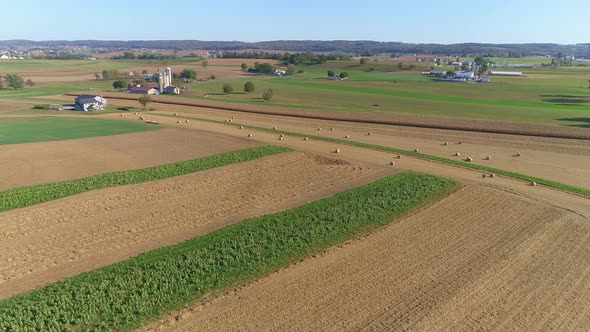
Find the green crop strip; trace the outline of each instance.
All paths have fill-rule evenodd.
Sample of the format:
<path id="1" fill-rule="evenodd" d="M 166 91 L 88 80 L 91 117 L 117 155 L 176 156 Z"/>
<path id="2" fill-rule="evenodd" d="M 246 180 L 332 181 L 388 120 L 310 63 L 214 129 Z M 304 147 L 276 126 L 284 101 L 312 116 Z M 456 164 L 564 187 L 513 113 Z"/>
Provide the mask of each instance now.
<path id="1" fill-rule="evenodd" d="M 590 190 L 560 183 L 540 178 L 533 177 L 513 172 L 475 164 L 436 156 L 416 152 L 395 148 L 360 142 L 322 136 L 305 134 L 255 126 L 246 125 L 230 122 L 190 117 L 176 116 L 165 114 L 155 113 L 162 116 L 175 117 L 228 125 L 253 129 L 266 132 L 279 133 L 292 136 L 301 137 L 344 144 L 377 150 L 396 153 L 458 166 L 493 173 L 510 177 L 517 179 L 536 183 L 566 191 L 590 197 Z"/>
<path id="2" fill-rule="evenodd" d="M 134 184 L 167 178 L 182 175 L 213 168 L 255 159 L 265 156 L 292 151 L 288 148 L 277 146 L 262 146 L 191 160 L 141 169 L 108 173 L 75 180 L 17 188 L 0 192 L 0 212 L 12 209 L 24 207 L 65 197 L 83 192 L 117 186 Z"/>
<path id="3" fill-rule="evenodd" d="M 130 330 L 200 298 L 208 293 L 221 290 L 269 273 L 312 254 L 358 235 L 367 233 L 417 208 L 447 195 L 458 187 L 455 182 L 424 174 L 402 173 L 284 212 L 250 219 L 209 234 L 172 246 L 152 251 L 111 266 L 91 271 L 41 289 L 0 302 L 0 331 L 87 331 Z"/>

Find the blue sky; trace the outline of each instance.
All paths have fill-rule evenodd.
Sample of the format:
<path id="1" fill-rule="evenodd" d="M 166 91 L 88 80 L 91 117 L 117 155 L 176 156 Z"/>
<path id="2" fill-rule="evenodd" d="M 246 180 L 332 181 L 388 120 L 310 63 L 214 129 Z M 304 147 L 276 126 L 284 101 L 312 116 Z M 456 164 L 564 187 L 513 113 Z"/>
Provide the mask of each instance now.
<path id="1" fill-rule="evenodd" d="M 424 43 L 488 42 L 495 43 L 549 42 L 564 44 L 590 42 L 590 0 L 550 1 L 546 0 L 446 1 L 388 1 L 382 0 L 362 1 L 304 0 L 292 3 L 252 0 L 248 1 L 226 0 L 211 1 L 99 0 L 92 1 L 72 0 L 21 0 L 13 1 L 3 0 L 0 9 L 0 39 L 63 40 L 86 39 L 130 40 L 179 39 L 256 41 L 287 39 L 331 40 L 335 39 L 393 41 Z M 158 16 L 163 22 L 158 24 Z"/>

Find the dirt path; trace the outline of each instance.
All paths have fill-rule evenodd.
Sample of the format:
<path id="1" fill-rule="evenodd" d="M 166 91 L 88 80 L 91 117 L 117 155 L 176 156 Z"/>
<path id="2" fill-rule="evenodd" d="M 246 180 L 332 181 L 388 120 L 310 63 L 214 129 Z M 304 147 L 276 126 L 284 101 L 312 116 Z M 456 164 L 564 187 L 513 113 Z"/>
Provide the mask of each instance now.
<path id="1" fill-rule="evenodd" d="M 397 331 L 584 331 L 590 326 L 590 222 L 573 213 L 493 188 L 471 184 L 433 206 L 361 239 L 333 249 L 219 297 L 174 314 L 145 328 L 149 330 L 180 331 L 332 331 L 386 330 Z"/>
<path id="2" fill-rule="evenodd" d="M 0 261 L 4 262 L 0 267 L 0 298 L 5 298 L 68 277 L 122 260 L 142 252 L 169 245 L 204 234 L 250 217 L 277 212 L 307 203 L 371 181 L 394 172 L 391 168 L 367 166 L 361 163 L 353 164 L 340 160 L 297 152 L 293 152 L 173 178 L 141 184 L 93 191 L 25 208 L 0 213 Z"/>
<path id="3" fill-rule="evenodd" d="M 175 112 L 183 115 L 224 121 L 234 115 L 239 123 L 269 128 L 276 126 L 283 130 L 344 139 L 349 134 L 351 140 L 411 150 L 417 148 L 424 153 L 458 160 L 469 156 L 474 159 L 474 163 L 538 177 L 590 189 L 590 141 L 482 133 L 466 132 L 385 125 L 358 124 L 334 121 L 281 117 L 266 115 L 229 112 L 201 108 L 174 106 L 159 106 L 159 112 L 171 114 Z M 173 119 L 162 119 L 171 124 Z M 521 153 L 523 157 L 515 157 L 516 153 Z M 461 153 L 459 157 L 453 156 L 457 152 Z M 318 127 L 323 128 L 321 132 L 316 131 Z M 489 155 L 492 160 L 485 160 Z M 446 141 L 450 145 L 443 145 Z"/>
<path id="4" fill-rule="evenodd" d="M 0 190 L 37 184 L 70 180 L 109 172 L 141 168 L 181 161 L 257 146 L 256 142 L 203 131 L 189 130 L 182 128 L 164 128 L 160 130 L 112 136 L 60 141 L 20 144 L 16 145 L 0 145 Z"/>

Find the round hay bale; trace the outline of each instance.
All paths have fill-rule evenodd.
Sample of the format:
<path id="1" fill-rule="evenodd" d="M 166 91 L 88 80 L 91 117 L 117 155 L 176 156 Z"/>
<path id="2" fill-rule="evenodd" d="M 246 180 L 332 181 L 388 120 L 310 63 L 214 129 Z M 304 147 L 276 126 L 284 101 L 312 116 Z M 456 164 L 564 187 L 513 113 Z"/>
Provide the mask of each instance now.
<path id="1" fill-rule="evenodd" d="M 174 112 L 174 116 L 177 116 L 179 114 L 175 113 Z"/>
<path id="2" fill-rule="evenodd" d="M 537 183 L 533 181 L 533 182 L 530 183 L 531 186 L 536 186 L 537 184 Z"/>
<path id="3" fill-rule="evenodd" d="M 277 127 L 275 126 L 273 126 L 273 130 L 277 130 Z"/>
<path id="4" fill-rule="evenodd" d="M 345 135 L 345 138 L 350 138 L 350 136 L 349 135 Z"/>
<path id="5" fill-rule="evenodd" d="M 119 115 L 122 117 L 124 117 L 124 114 L 122 113 Z"/>
<path id="6" fill-rule="evenodd" d="M 395 166 L 395 162 L 393 161 L 391 161 L 390 164 L 391 166 Z"/>
<path id="7" fill-rule="evenodd" d="M 455 156 L 460 156 L 460 154 L 461 153 L 457 152 L 456 151 Z"/>
<path id="8" fill-rule="evenodd" d="M 448 146 L 449 143 L 448 142 L 444 142 L 443 144 L 444 146 Z"/>
<path id="9" fill-rule="evenodd" d="M 465 160 L 465 161 L 470 162 L 474 161 L 473 160 L 471 157 L 467 157 Z"/>
<path id="10" fill-rule="evenodd" d="M 488 176 L 491 178 L 495 178 L 495 174 L 493 173 L 492 173 Z"/>
<path id="11" fill-rule="evenodd" d="M 134 115 L 137 115 L 137 112 L 134 112 Z"/>
<path id="12" fill-rule="evenodd" d="M 463 142 L 461 141 L 459 141 L 458 144 L 463 144 Z"/>
<path id="13" fill-rule="evenodd" d="M 242 126 L 240 126 L 239 129 L 244 129 L 244 127 Z"/>
<path id="14" fill-rule="evenodd" d="M 234 117 L 233 115 L 231 118 L 232 120 L 236 118 Z"/>
<path id="15" fill-rule="evenodd" d="M 248 137 L 252 137 L 253 135 L 252 134 L 248 134 Z"/>
<path id="16" fill-rule="evenodd" d="M 416 152 L 419 152 L 419 149 L 415 148 L 414 151 L 414 152 L 418 153 Z"/>
<path id="17" fill-rule="evenodd" d="M 516 152 L 516 157 L 520 157 L 521 155 L 521 154 L 519 151 L 517 154 Z"/>
<path id="18" fill-rule="evenodd" d="M 281 132 L 280 137 L 284 137 L 284 133 L 283 135 Z"/>
<path id="19" fill-rule="evenodd" d="M 397 159 L 401 159 L 401 155 L 397 155 L 396 157 Z"/>
<path id="20" fill-rule="evenodd" d="M 338 154 L 339 152 L 340 154 L 340 149 L 336 149 L 334 152 Z"/>
<path id="21" fill-rule="evenodd" d="M 320 131 L 322 130 L 321 127 L 318 127 L 317 130 Z"/>
<path id="22" fill-rule="evenodd" d="M 141 120 L 145 120 L 144 117 L 140 116 L 139 120 L 140 119 Z"/>
<path id="23" fill-rule="evenodd" d="M 284 138 L 285 137 L 281 136 L 280 135 L 279 140 L 283 140 Z"/>
<path id="24" fill-rule="evenodd" d="M 332 131 L 336 130 L 332 127 L 331 130 Z"/>
<path id="25" fill-rule="evenodd" d="M 304 140 L 307 141 L 308 139 L 308 137 L 304 137 Z"/>
<path id="26" fill-rule="evenodd" d="M 492 159 L 491 156 L 487 156 L 486 159 L 487 160 L 491 160 Z"/>
<path id="27" fill-rule="evenodd" d="M 179 121 L 178 119 L 177 123 L 181 123 L 180 119 Z"/>
<path id="28" fill-rule="evenodd" d="M 189 120 L 184 121 L 187 123 L 189 123 Z"/>
<path id="29" fill-rule="evenodd" d="M 368 136 L 371 136 L 372 134 L 372 132 L 368 132 Z"/>
<path id="30" fill-rule="evenodd" d="M 482 174 L 482 178 L 486 178 L 486 174 L 484 174 L 486 173 Z"/>

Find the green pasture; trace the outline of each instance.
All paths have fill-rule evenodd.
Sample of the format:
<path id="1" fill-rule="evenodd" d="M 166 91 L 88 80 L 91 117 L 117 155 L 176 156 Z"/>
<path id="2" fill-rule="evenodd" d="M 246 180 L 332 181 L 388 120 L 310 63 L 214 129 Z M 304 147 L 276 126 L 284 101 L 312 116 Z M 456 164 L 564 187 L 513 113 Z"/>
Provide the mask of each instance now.
<path id="1" fill-rule="evenodd" d="M 0 145 L 63 140 L 124 134 L 158 129 L 158 127 L 142 123 L 137 123 L 124 121 L 88 118 L 50 118 L 48 119 L 42 119 L 24 120 L 0 122 Z"/>

